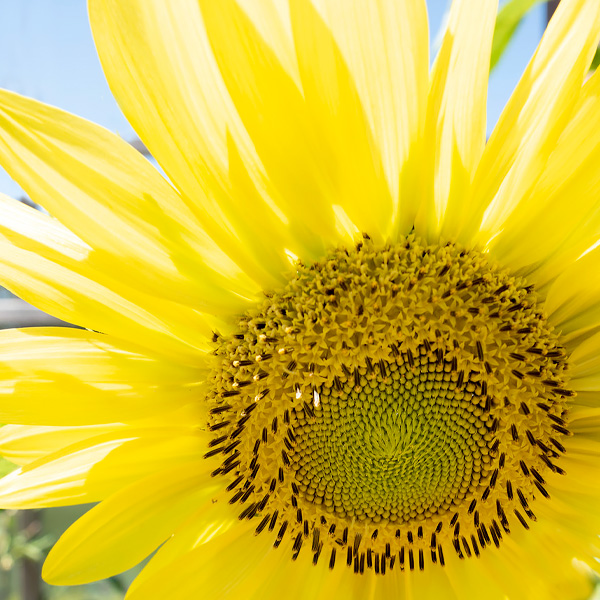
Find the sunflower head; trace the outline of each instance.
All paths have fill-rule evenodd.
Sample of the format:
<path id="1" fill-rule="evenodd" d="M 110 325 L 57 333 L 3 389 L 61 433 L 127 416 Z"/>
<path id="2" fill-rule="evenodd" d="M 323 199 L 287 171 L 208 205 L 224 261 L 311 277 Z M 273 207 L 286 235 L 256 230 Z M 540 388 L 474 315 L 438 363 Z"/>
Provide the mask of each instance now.
<path id="1" fill-rule="evenodd" d="M 353 249 L 339 248 L 308 267 L 298 264 L 296 275 L 281 292 L 270 293 L 260 308 L 240 319 L 236 334 L 215 338 L 218 361 L 211 379 L 209 430 L 215 434 L 206 457 L 221 456 L 224 462 L 211 475 L 227 477 L 230 504 L 240 506 L 239 519 L 260 520 L 255 532 L 277 531 L 276 548 L 286 534 L 294 538 L 293 560 L 309 540 L 315 564 L 325 551 L 332 569 L 341 550 L 348 565 L 360 573 L 376 559 L 376 571 L 392 566 L 399 555 L 399 568 L 424 569 L 426 564 L 445 564 L 444 553 L 453 548 L 460 558 L 479 554 L 488 544 L 498 546 L 512 523 L 528 529 L 537 496 L 549 497 L 543 475 L 565 472 L 558 464 L 567 429 L 568 367 L 564 348 L 539 308 L 533 287 L 490 262 L 484 254 L 452 244 L 426 245 L 411 235 L 398 244 L 379 247 L 366 238 Z"/>
<path id="2" fill-rule="evenodd" d="M 101 62 L 118 102 L 166 177 L 117 136 L 74 116 L 8 92 L 0 92 L 0 163 L 53 218 L 0 197 L 0 280 L 12 291 L 79 329 L 6 330 L 0 338 L 0 422 L 0 452 L 22 467 L 0 481 L 0 506 L 16 509 L 100 502 L 63 534 L 45 562 L 44 577 L 56 584 L 79 584 L 123 572 L 156 551 L 127 593 L 127 600 L 211 598 L 370 599 L 404 598 L 522 600 L 581 598 L 590 590 L 589 568 L 597 567 L 600 487 L 600 284 L 598 149 L 600 145 L 600 72 L 585 80 L 600 34 L 599 0 L 564 0 L 491 135 L 486 141 L 486 95 L 496 0 L 453 0 L 442 45 L 430 71 L 426 7 L 424 0 L 177 0 L 89 0 L 90 18 Z"/>

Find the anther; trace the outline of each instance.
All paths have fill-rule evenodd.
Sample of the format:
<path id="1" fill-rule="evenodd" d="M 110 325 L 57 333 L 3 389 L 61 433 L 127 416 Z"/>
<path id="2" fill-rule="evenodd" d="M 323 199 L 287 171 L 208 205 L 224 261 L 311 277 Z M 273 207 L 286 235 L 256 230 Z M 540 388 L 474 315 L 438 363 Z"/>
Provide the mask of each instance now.
<path id="1" fill-rule="evenodd" d="M 516 491 L 520 502 L 523 507 L 523 508 L 527 509 L 528 507 L 528 503 L 522 491 L 521 491 L 518 487 Z"/>
<path id="2" fill-rule="evenodd" d="M 208 444 L 209 447 L 217 446 L 228 439 L 228 438 L 227 434 L 226 436 L 222 436 L 217 438 L 212 439 Z"/>
<path id="3" fill-rule="evenodd" d="M 534 479 L 533 482 L 536 487 L 545 498 L 549 499 L 550 495 L 547 491 L 537 479 Z"/>
<path id="4" fill-rule="evenodd" d="M 215 448 L 212 450 L 208 452 L 203 455 L 204 458 L 209 458 L 223 452 L 223 448 L 221 447 L 217 448 Z"/>
<path id="5" fill-rule="evenodd" d="M 490 479 L 489 487 L 492 489 L 495 487 L 499 471 L 497 470 L 499 469 L 495 469 L 492 474 L 491 478 Z"/>
<path id="6" fill-rule="evenodd" d="M 554 424 L 555 423 L 551 424 L 552 429 L 559 432 L 560 433 L 567 436 L 571 436 L 572 435 L 570 431 L 566 428 L 560 425 Z"/>
<path id="7" fill-rule="evenodd" d="M 244 493 L 241 498 L 240 501 L 242 504 L 246 502 L 246 501 L 254 491 L 254 485 L 251 485 Z"/>
<path id="8" fill-rule="evenodd" d="M 515 515 L 525 529 L 529 530 L 529 525 L 525 519 L 516 508 L 514 511 L 514 513 Z"/>
<path id="9" fill-rule="evenodd" d="M 242 490 L 238 490 L 235 495 L 231 497 L 229 501 L 229 504 L 234 504 L 239 501 L 239 500 L 244 493 L 244 491 Z"/>
<path id="10" fill-rule="evenodd" d="M 242 476 L 238 476 L 237 478 L 226 487 L 226 491 L 230 491 L 234 489 L 243 481 L 244 477 Z"/>
<path id="11" fill-rule="evenodd" d="M 257 535 L 261 533 L 265 528 L 270 519 L 270 515 L 266 515 L 261 521 L 257 527 L 255 531 L 255 535 Z"/>
<path id="12" fill-rule="evenodd" d="M 218 423 L 210 425 L 209 428 L 210 431 L 215 431 L 223 428 L 228 426 L 230 423 L 230 421 L 223 421 Z"/>
<path id="13" fill-rule="evenodd" d="M 275 527 L 277 521 L 278 515 L 278 510 L 275 510 L 275 511 L 271 517 L 269 524 L 268 530 L 271 531 L 273 531 Z"/>
<path id="14" fill-rule="evenodd" d="M 220 406 L 210 409 L 209 414 L 219 414 L 223 412 L 225 412 L 231 409 L 232 407 L 231 405 L 225 404 Z"/>
<path id="15" fill-rule="evenodd" d="M 478 340 L 476 342 L 477 355 L 479 360 L 482 361 L 483 361 L 484 358 L 483 349 L 481 342 Z"/>
<path id="16" fill-rule="evenodd" d="M 506 482 L 506 489 L 509 500 L 512 500 L 513 498 L 513 492 L 512 483 L 510 480 Z"/>
<path id="17" fill-rule="evenodd" d="M 333 549 L 332 547 L 329 563 L 329 569 L 332 570 L 334 569 L 336 557 L 336 551 L 335 546 Z"/>
<path id="18" fill-rule="evenodd" d="M 513 441 L 518 441 L 519 439 L 519 437 L 517 429 L 515 424 L 512 424 L 510 430 Z"/>
<path id="19" fill-rule="evenodd" d="M 246 518 L 251 518 L 252 512 L 256 509 L 256 505 L 254 504 L 249 504 L 240 514 L 238 518 L 239 520 L 243 520 Z"/>

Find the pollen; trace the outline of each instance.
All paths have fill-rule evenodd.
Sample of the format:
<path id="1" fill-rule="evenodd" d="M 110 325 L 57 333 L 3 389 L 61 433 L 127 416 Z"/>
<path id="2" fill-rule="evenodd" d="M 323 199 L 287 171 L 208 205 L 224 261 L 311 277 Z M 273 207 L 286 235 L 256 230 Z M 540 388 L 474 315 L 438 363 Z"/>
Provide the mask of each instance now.
<path id="1" fill-rule="evenodd" d="M 213 475 L 223 478 L 230 504 L 239 506 L 239 519 L 256 521 L 256 535 L 271 535 L 275 547 L 285 546 L 293 560 L 302 552 L 311 552 L 315 565 L 323 556 L 331 569 L 345 566 L 359 574 L 371 569 L 382 575 L 393 569 L 423 570 L 432 565 L 443 565 L 450 551 L 462 559 L 478 558 L 487 546 L 499 546 L 515 527 L 530 528 L 535 521 L 536 503 L 551 501 L 546 485 L 548 473 L 564 473 L 559 463 L 568 431 L 568 406 L 571 396 L 565 352 L 537 304 L 536 292 L 527 282 L 490 261 L 484 253 L 452 244 L 427 246 L 411 235 L 394 245 L 377 246 L 367 237 L 354 248 L 336 248 L 325 258 L 309 266 L 298 263 L 295 276 L 284 289 L 267 294 L 263 304 L 240 318 L 233 336 L 215 336 L 215 364 L 209 391 L 210 418 L 207 427 L 214 434 L 207 456 L 223 458 Z"/>

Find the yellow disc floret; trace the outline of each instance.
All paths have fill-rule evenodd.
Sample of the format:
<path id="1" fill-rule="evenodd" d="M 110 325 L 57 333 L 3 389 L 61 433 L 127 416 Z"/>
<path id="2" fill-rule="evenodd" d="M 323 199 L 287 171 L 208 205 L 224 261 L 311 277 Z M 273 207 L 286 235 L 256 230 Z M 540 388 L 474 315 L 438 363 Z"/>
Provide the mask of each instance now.
<path id="1" fill-rule="evenodd" d="M 295 278 L 282 290 L 268 295 L 262 306 L 240 318 L 237 334 L 227 338 L 216 337 L 216 366 L 211 380 L 209 429 L 214 433 L 207 456 L 222 455 L 223 461 L 213 474 L 225 477 L 231 503 L 240 505 L 240 519 L 256 519 L 258 533 L 272 535 L 275 547 L 288 539 L 294 559 L 304 547 L 313 553 L 315 563 L 325 553 L 331 568 L 342 561 L 359 574 L 370 568 L 381 574 L 392 568 L 424 569 L 428 562 L 445 564 L 445 552 L 454 551 L 462 558 L 476 556 L 489 544 L 498 546 L 514 525 L 529 528 L 539 496 L 548 497 L 544 476 L 550 471 L 562 473 L 558 460 L 564 449 L 561 439 L 569 433 L 566 420 L 569 392 L 565 353 L 537 305 L 532 285 L 489 262 L 484 253 L 452 244 L 429 246 L 410 236 L 398 244 L 377 247 L 367 238 L 354 249 L 339 248 L 311 266 L 298 265 Z"/>

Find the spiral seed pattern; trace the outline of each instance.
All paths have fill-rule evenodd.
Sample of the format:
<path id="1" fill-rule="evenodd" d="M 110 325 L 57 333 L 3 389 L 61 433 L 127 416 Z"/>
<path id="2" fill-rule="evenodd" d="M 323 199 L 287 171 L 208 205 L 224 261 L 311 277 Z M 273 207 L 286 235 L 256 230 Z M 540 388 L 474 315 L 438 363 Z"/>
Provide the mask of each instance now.
<path id="1" fill-rule="evenodd" d="M 240 318 L 235 334 L 225 337 L 215 334 L 215 367 L 210 380 L 208 428 L 213 434 L 206 457 L 223 459 L 212 475 L 222 477 L 229 503 L 239 506 L 239 519 L 256 521 L 256 534 L 272 536 L 274 547 L 288 546 L 294 560 L 304 548 L 312 553 L 315 564 L 326 555 L 330 569 L 343 563 L 359 574 L 370 568 L 381 574 L 391 569 L 425 569 L 427 565 L 444 565 L 448 551 L 462 558 L 476 557 L 489 545 L 499 546 L 514 526 L 528 529 L 536 519 L 535 503 L 548 500 L 547 475 L 564 473 L 559 463 L 568 434 L 568 406 L 573 393 L 569 388 L 567 355 L 538 307 L 534 287 L 491 262 L 483 253 L 453 244 L 427 246 L 411 235 L 395 245 L 377 246 L 366 237 L 356 248 L 339 248 L 309 267 L 298 262 L 296 274 L 284 289 L 267 294 L 263 304 Z"/>

